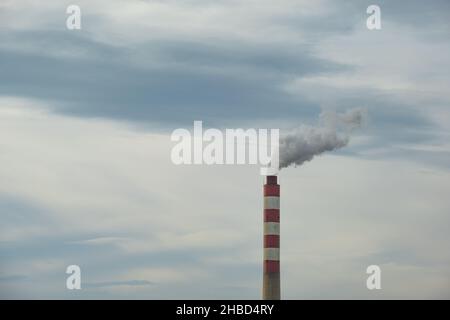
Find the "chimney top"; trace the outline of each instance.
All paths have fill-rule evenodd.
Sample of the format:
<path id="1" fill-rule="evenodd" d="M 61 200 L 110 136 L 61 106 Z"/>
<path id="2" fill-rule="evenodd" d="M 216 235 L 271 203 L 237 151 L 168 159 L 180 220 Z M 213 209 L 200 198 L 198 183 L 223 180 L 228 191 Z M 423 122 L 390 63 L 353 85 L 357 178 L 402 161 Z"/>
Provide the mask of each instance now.
<path id="1" fill-rule="evenodd" d="M 269 185 L 276 185 L 277 183 L 277 176 L 267 176 L 267 180 L 266 181 L 268 182 L 265 182 Z"/>

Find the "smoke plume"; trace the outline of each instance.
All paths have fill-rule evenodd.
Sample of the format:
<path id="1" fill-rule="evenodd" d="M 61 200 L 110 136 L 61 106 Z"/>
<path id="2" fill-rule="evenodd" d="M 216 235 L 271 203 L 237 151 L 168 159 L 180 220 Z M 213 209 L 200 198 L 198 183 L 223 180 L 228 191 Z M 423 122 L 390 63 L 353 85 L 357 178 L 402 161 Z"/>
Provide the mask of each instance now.
<path id="1" fill-rule="evenodd" d="M 322 112 L 319 119 L 319 126 L 313 127 L 304 125 L 293 130 L 287 134 L 280 137 L 280 169 L 293 165 L 297 166 L 302 165 L 305 161 L 309 161 L 315 156 L 327 151 L 330 151 L 344 147 L 348 144 L 351 131 L 361 126 L 365 117 L 362 109 L 353 109 L 343 113 L 339 113 L 328 111 Z"/>

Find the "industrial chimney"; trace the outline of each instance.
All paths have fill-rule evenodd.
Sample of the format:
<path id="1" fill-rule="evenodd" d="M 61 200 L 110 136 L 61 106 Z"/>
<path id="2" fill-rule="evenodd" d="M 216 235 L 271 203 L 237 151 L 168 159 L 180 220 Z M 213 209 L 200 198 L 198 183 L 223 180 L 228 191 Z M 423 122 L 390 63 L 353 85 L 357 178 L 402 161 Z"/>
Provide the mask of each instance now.
<path id="1" fill-rule="evenodd" d="M 280 216 L 279 212 L 280 204 L 280 187 L 277 183 L 277 176 L 267 176 L 266 184 L 264 186 L 264 251 L 263 274 L 263 300 L 280 300 L 280 255 L 279 251 L 280 245 Z"/>

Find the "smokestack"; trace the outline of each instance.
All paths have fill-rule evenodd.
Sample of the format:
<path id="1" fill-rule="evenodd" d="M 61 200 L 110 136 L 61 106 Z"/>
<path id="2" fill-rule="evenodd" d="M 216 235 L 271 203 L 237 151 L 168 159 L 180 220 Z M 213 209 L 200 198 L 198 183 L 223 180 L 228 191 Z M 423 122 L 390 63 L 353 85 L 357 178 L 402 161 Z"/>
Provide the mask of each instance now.
<path id="1" fill-rule="evenodd" d="M 279 212 L 280 202 L 280 187 L 277 183 L 277 176 L 267 176 L 266 184 L 264 186 L 264 250 L 263 273 L 263 300 L 280 300 L 280 256 L 279 251 L 280 245 L 280 216 Z"/>

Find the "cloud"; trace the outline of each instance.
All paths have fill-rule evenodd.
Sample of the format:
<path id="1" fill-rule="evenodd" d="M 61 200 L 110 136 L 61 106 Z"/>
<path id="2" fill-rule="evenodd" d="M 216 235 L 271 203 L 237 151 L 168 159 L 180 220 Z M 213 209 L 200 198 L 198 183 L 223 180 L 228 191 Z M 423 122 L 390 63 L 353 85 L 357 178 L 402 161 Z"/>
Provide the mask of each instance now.
<path id="1" fill-rule="evenodd" d="M 98 288 L 104 287 L 125 286 L 145 286 L 152 285 L 152 282 L 145 280 L 129 280 L 127 281 L 111 281 L 91 283 L 86 283 L 84 284 L 84 288 Z"/>
<path id="2" fill-rule="evenodd" d="M 226 167 L 174 166 L 170 161 L 170 140 L 167 133 L 179 126 L 190 128 L 193 120 L 204 120 L 208 126 L 289 128 L 299 123 L 311 124 L 321 112 L 345 110 L 362 106 L 368 110 L 367 126 L 342 152 L 324 155 L 296 170 L 287 168 L 281 173 L 283 238 L 282 261 L 284 298 L 444 298 L 449 296 L 448 215 L 448 142 L 450 121 L 448 21 L 448 1 L 414 1 L 402 2 L 381 1 L 383 29 L 374 33 L 365 29 L 367 3 L 359 1 L 340 3 L 333 1 L 115 1 L 78 1 L 83 13 L 82 32 L 69 32 L 65 27 L 67 1 L 1 1 L 0 82 L 0 267 L 0 297 L 5 298 L 212 298 L 259 298 L 261 279 L 261 178 L 256 167 Z M 76 293 L 64 289 L 65 269 L 68 264 L 80 264 L 88 290 Z M 383 271 L 383 292 L 368 292 L 364 286 L 367 264 L 379 264 Z"/>
<path id="3" fill-rule="evenodd" d="M 317 106 L 297 97 L 293 98 L 280 89 L 285 81 L 295 75 L 320 74 L 345 70 L 347 66 L 317 58 L 306 43 L 307 39 L 302 36 L 302 28 L 291 14 L 296 10 L 301 17 L 331 15 L 334 9 L 321 1 L 312 6 L 309 2 L 287 1 L 283 7 L 269 2 L 236 2 L 234 6 L 220 2 L 206 6 L 204 2 L 126 2 L 120 7 L 121 17 L 117 17 L 117 4 L 101 1 L 95 4 L 88 2 L 78 4 L 85 9 L 83 24 L 88 32 L 69 32 L 58 24 L 65 14 L 58 14 L 64 7 L 64 3 L 52 2 L 42 7 L 27 3 L 34 9 L 25 11 L 19 20 L 6 20 L 1 52 L 3 64 L 2 76 L 7 84 L 0 93 L 4 95 L 21 96 L 59 102 L 56 111 L 86 117 L 105 117 L 163 125 L 185 123 L 200 118 L 221 125 L 224 118 L 239 122 L 250 119 L 286 119 L 293 115 L 310 117 Z M 23 5 L 9 5 L 6 10 L 12 15 L 19 12 Z"/>
<path id="4" fill-rule="evenodd" d="M 1 53 L 3 68 L 2 76 L 7 84 L 0 91 L 3 95 L 23 96 L 49 101 L 58 101 L 58 107 L 53 111 L 88 117 L 101 117 L 142 122 L 174 124 L 185 123 L 201 118 L 217 124 L 220 117 L 235 119 L 264 118 L 272 117 L 283 118 L 287 114 L 307 114 L 311 112 L 297 107 L 302 104 L 308 106 L 308 101 L 292 98 L 281 91 L 276 85 L 291 73 L 304 74 L 322 72 L 342 68 L 338 65 L 326 64 L 306 53 L 259 47 L 251 48 L 217 48 L 206 45 L 186 42 L 176 43 L 154 43 L 155 48 L 148 46 L 146 50 L 159 51 L 164 60 L 158 62 L 159 57 L 147 67 L 137 67 L 126 63 L 130 55 L 124 49 L 104 48 L 93 49 L 100 52 L 99 58 L 89 59 L 80 58 L 64 59 L 26 53 L 8 52 Z M 53 39 L 57 42 L 67 35 L 61 34 Z M 79 45 L 87 48 L 91 44 L 82 42 Z M 110 59 L 104 55 L 116 57 Z M 52 36 L 47 33 L 47 38 Z"/>
<path id="5" fill-rule="evenodd" d="M 27 276 L 21 275 L 10 275 L 8 276 L 0 276 L 0 282 L 17 282 L 22 280 L 26 280 L 27 278 Z"/>
<path id="6" fill-rule="evenodd" d="M 53 114 L 50 107 L 31 101 L 10 98 L 1 102 L 1 146 L 0 188 L 3 198 L 0 252 L 2 277 L 14 277 L 0 284 L 1 297 L 56 298 L 183 298 L 189 293 L 191 298 L 259 298 L 261 277 L 261 178 L 256 167 L 216 166 L 212 167 L 176 166 L 169 162 L 170 145 L 168 136 L 150 134 L 114 121 L 81 119 Z M 375 296 L 384 298 L 419 297 L 447 297 L 448 266 L 450 259 L 444 246 L 448 241 L 448 212 L 450 205 L 445 194 L 450 180 L 448 171 L 433 168 L 435 174 L 423 173 L 421 165 L 399 161 L 358 159 L 350 156 L 325 155 L 299 169 L 286 168 L 280 175 L 282 190 L 283 249 L 282 254 L 284 297 L 289 298 L 375 297 L 364 288 L 367 264 L 379 264 L 383 271 L 383 292 Z M 86 290 L 76 293 L 68 292 L 62 284 L 66 280 L 65 268 L 71 264 L 80 265 Z M 28 234 L 25 230 L 41 224 L 52 226 Z M 409 287 L 422 287 L 424 290 L 410 291 Z M 9 227 L 17 230 L 13 235 L 8 231 Z M 187 188 L 186 181 L 196 181 Z M 27 278 L 13 279 L 18 274 Z"/>
<path id="7" fill-rule="evenodd" d="M 175 127 L 186 126 L 199 119 L 212 126 L 259 126 L 288 128 L 299 122 L 312 122 L 323 109 L 343 109 L 366 106 L 373 124 L 365 134 L 373 136 L 372 144 L 365 146 L 364 152 L 388 147 L 390 156 L 405 155 L 394 146 L 414 141 L 437 144 L 448 130 L 448 105 L 450 98 L 446 89 L 450 80 L 444 66 L 449 65 L 448 26 L 445 17 L 447 1 L 438 1 L 431 4 L 410 0 L 407 5 L 381 1 L 383 28 L 380 32 L 367 31 L 365 24 L 367 4 L 357 1 L 340 4 L 330 1 L 286 1 L 274 3 L 270 1 L 220 2 L 190 1 L 186 2 L 160 1 L 79 2 L 83 13 L 83 29 L 79 33 L 65 30 L 65 9 L 69 2 L 49 1 L 44 6 L 25 1 L 19 3 L 8 2 L 4 4 L 5 19 L 0 50 L 3 84 L 0 94 L 38 99 L 52 105 L 53 112 L 79 117 L 112 119 L 134 123 L 152 132 L 169 131 Z M 444 159 L 420 154 L 419 160 L 441 165 Z"/>

